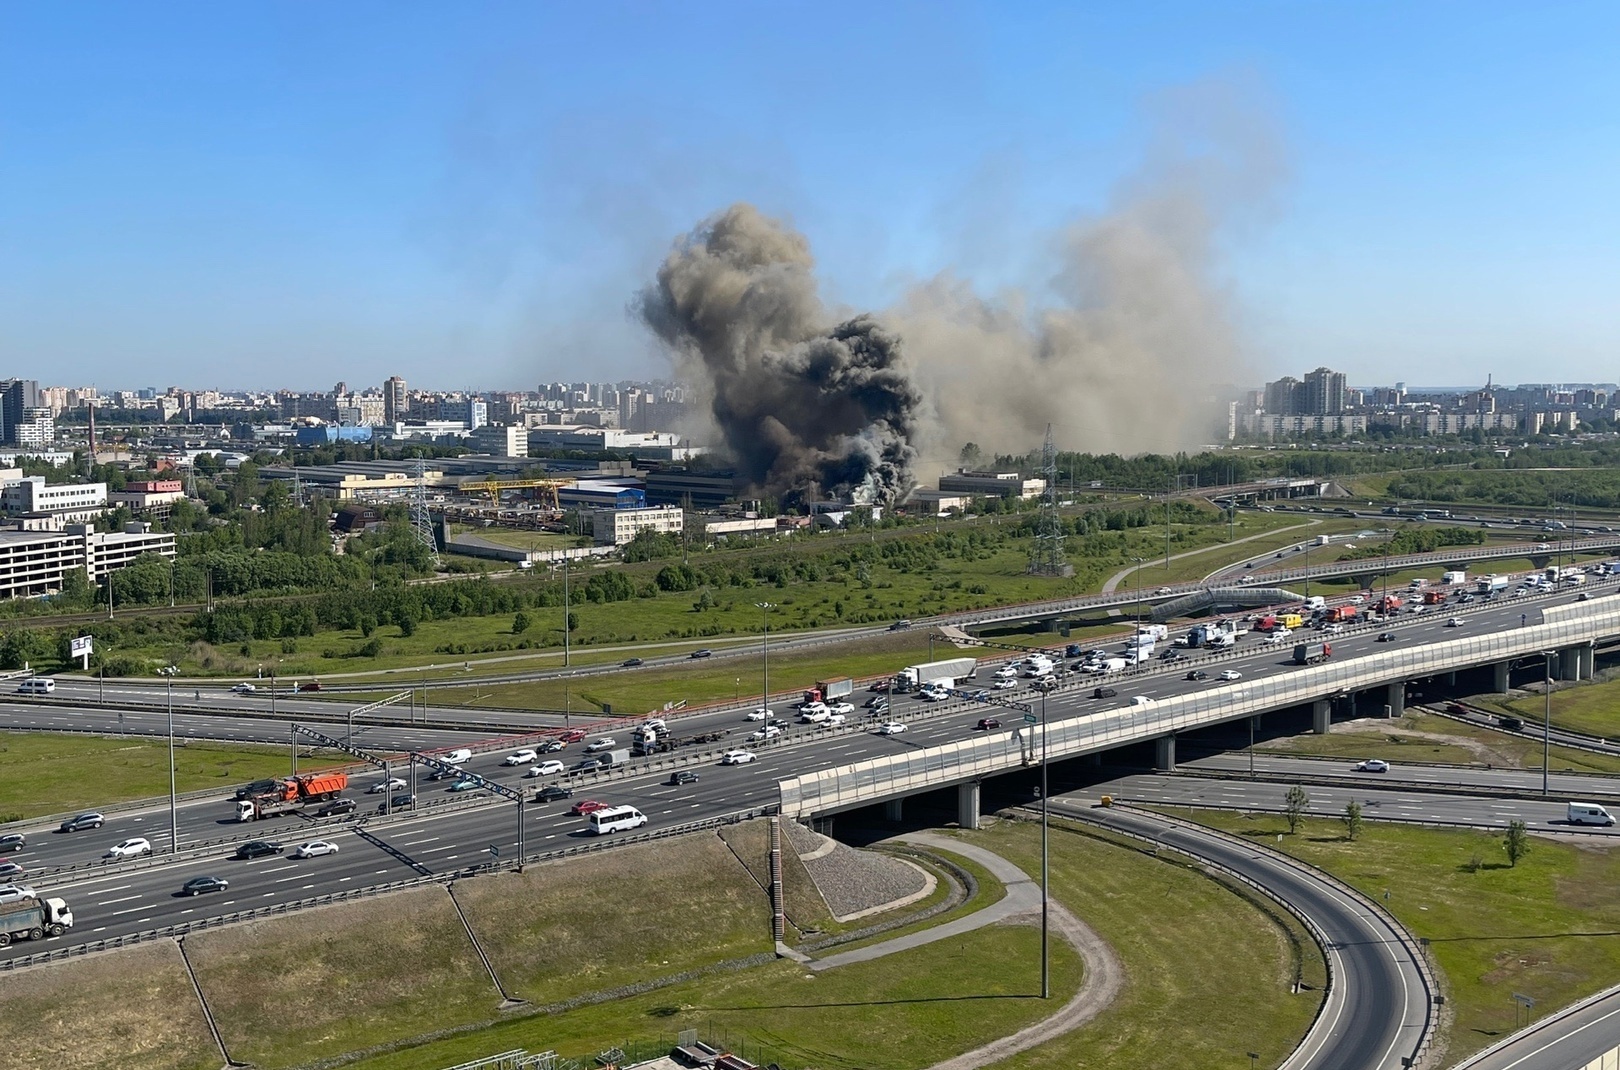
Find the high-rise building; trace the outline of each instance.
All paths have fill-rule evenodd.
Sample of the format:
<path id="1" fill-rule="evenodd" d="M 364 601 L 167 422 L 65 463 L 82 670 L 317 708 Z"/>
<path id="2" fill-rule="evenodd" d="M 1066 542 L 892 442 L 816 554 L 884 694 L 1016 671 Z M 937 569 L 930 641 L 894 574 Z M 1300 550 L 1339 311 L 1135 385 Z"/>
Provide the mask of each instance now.
<path id="1" fill-rule="evenodd" d="M 391 424 L 402 421 L 410 410 L 409 398 L 406 381 L 398 376 L 392 376 L 383 384 L 384 400 L 384 423 Z"/>
<path id="2" fill-rule="evenodd" d="M 8 445 L 18 445 L 19 427 L 26 421 L 25 410 L 41 408 L 38 383 L 34 380 L 10 379 L 0 381 L 0 441 Z"/>
<path id="3" fill-rule="evenodd" d="M 1263 408 L 1266 413 L 1276 415 L 1295 415 L 1299 413 L 1299 406 L 1302 383 L 1290 376 L 1286 376 L 1265 386 Z"/>
<path id="4" fill-rule="evenodd" d="M 1306 374 L 1303 384 L 1304 394 L 1300 415 L 1340 415 L 1346 410 L 1347 380 L 1345 373 L 1332 371 L 1324 366 Z"/>

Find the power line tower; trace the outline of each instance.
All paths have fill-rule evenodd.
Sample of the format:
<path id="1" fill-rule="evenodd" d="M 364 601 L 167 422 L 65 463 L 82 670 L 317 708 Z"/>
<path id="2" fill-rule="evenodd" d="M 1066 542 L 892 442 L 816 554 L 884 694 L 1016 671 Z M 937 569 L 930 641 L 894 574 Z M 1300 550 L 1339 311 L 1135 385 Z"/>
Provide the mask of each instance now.
<path id="1" fill-rule="evenodd" d="M 425 462 L 418 457 L 413 467 L 415 482 L 410 511 L 413 535 L 429 552 L 435 571 L 441 564 L 426 495 L 425 472 Z"/>
<path id="2" fill-rule="evenodd" d="M 1051 425 L 1048 424 L 1042 451 L 1041 471 L 1045 481 L 1045 488 L 1041 498 L 1034 540 L 1028 570 L 1030 574 L 1063 577 L 1073 576 L 1073 568 L 1065 562 L 1062 545 L 1064 540 L 1062 519 L 1057 506 L 1057 471 L 1056 452 Z"/>

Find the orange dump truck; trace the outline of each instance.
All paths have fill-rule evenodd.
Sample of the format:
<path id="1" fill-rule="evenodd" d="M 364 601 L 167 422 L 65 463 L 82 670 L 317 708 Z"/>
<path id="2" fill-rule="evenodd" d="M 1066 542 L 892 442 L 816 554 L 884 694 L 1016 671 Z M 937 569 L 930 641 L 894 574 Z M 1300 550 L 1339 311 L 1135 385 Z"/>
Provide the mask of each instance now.
<path id="1" fill-rule="evenodd" d="M 347 773 L 341 772 L 319 772 L 279 778 L 269 783 L 269 787 L 246 798 L 236 800 L 238 821 L 250 821 L 297 812 L 310 803 L 326 801 L 337 797 L 347 786 Z"/>

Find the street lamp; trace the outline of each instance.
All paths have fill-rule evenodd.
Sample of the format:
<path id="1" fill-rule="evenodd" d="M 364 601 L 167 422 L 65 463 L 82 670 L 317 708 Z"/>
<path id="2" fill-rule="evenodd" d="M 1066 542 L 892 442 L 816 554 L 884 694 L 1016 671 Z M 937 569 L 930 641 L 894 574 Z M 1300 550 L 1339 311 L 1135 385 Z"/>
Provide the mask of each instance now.
<path id="1" fill-rule="evenodd" d="M 160 669 L 166 680 L 166 697 L 168 732 L 169 796 L 171 824 L 171 853 L 178 853 L 177 821 L 177 803 L 175 761 L 175 739 L 172 694 L 172 680 L 178 670 L 177 666 L 171 664 Z"/>
<path id="2" fill-rule="evenodd" d="M 1049 954 L 1049 833 L 1048 822 L 1049 806 L 1047 744 L 1047 691 L 1043 689 L 1041 699 L 1041 833 L 1042 859 L 1041 883 L 1042 911 L 1041 982 L 1041 998 L 1050 998 Z"/>
<path id="3" fill-rule="evenodd" d="M 1542 793 L 1544 797 L 1549 795 L 1550 735 L 1551 660 L 1556 651 L 1543 651 L 1544 665 L 1544 736 L 1543 781 Z"/>
<path id="4" fill-rule="evenodd" d="M 1140 629 L 1142 612 L 1141 589 L 1141 570 L 1144 558 L 1134 558 L 1137 566 L 1134 573 L 1137 597 L 1136 610 L 1137 624 L 1138 630 Z"/>
<path id="5" fill-rule="evenodd" d="M 754 603 L 762 612 L 762 643 L 761 647 L 762 659 L 762 709 L 769 710 L 768 647 L 768 614 L 771 609 L 776 608 L 775 604 L 767 602 Z"/>

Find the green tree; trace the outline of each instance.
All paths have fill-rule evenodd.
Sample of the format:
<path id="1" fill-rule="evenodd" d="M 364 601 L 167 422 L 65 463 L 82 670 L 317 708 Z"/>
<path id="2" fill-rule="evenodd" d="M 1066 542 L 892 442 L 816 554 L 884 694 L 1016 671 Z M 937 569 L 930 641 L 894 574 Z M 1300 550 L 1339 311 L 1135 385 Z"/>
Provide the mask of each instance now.
<path id="1" fill-rule="evenodd" d="M 511 630 L 513 634 L 521 634 L 528 630 L 531 624 L 529 616 L 523 611 L 519 610 L 514 616 Z"/>
<path id="2" fill-rule="evenodd" d="M 1517 863 L 1531 852 L 1531 845 L 1526 822 L 1516 819 L 1509 822 L 1504 840 L 1504 847 L 1507 853 L 1511 866 L 1516 867 Z"/>
<path id="3" fill-rule="evenodd" d="M 1309 805 L 1309 797 L 1305 790 L 1300 785 L 1295 785 L 1289 788 L 1285 796 L 1284 814 L 1288 824 L 1290 835 L 1296 833 Z"/>
<path id="4" fill-rule="evenodd" d="M 1355 842 L 1363 828 L 1363 814 L 1361 805 L 1356 801 L 1352 799 L 1346 806 L 1341 819 L 1346 829 L 1347 839 Z"/>

